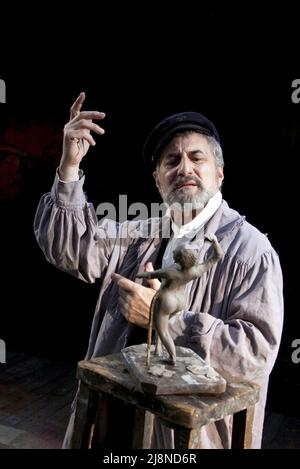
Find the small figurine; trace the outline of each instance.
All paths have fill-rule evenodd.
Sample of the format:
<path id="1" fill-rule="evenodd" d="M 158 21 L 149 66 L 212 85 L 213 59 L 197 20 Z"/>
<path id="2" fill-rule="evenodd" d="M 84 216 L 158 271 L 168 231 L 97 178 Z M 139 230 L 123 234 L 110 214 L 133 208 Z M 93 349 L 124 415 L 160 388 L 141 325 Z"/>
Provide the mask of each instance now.
<path id="1" fill-rule="evenodd" d="M 160 288 L 153 298 L 150 308 L 150 312 L 147 347 L 147 367 L 150 368 L 150 357 L 152 330 L 152 321 L 156 334 L 156 345 L 155 354 L 161 355 L 161 341 L 169 353 L 170 361 L 172 365 L 176 365 L 176 350 L 174 342 L 169 332 L 168 325 L 169 318 L 186 307 L 185 285 L 189 282 L 199 277 L 223 257 L 224 253 L 214 234 L 210 234 L 205 237 L 212 243 L 214 250 L 214 255 L 204 263 L 197 263 L 198 256 L 196 251 L 183 245 L 178 246 L 173 253 L 175 263 L 167 267 L 150 272 L 139 273 L 136 277 L 149 279 L 158 278 L 161 282 Z"/>

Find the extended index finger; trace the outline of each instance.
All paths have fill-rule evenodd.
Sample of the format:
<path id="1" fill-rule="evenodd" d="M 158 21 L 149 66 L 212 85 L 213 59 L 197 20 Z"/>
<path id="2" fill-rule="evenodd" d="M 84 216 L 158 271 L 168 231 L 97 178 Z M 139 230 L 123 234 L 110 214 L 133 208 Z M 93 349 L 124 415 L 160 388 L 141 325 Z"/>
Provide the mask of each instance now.
<path id="1" fill-rule="evenodd" d="M 70 118 L 71 120 L 79 113 L 86 96 L 84 92 L 81 92 L 80 94 L 71 107 L 70 112 Z"/>
<path id="2" fill-rule="evenodd" d="M 130 291 L 136 290 L 137 286 L 138 285 L 134 282 L 126 278 L 119 274 L 113 273 L 111 276 L 112 280 L 117 283 L 118 286 L 123 289 L 129 292 Z"/>

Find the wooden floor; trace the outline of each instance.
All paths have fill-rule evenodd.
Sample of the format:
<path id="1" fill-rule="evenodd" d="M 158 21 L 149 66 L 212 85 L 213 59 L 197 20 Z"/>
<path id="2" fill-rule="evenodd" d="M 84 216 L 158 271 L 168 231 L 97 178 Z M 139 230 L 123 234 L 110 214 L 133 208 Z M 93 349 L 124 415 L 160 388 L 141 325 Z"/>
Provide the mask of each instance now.
<path id="1" fill-rule="evenodd" d="M 67 424 L 70 411 L 70 406 L 76 390 L 76 363 L 52 361 L 19 353 L 7 352 L 6 364 L 0 364 L 0 449 L 53 449 L 60 448 L 62 443 Z M 263 448 L 300 448 L 300 419 L 295 417 L 282 415 L 268 412 L 266 415 Z"/>
<path id="2" fill-rule="evenodd" d="M 6 364 L 0 364 L 0 448 L 30 448 L 35 449 L 60 448 L 62 443 L 70 412 L 70 406 L 76 390 L 76 382 L 75 378 L 76 364 L 46 360 L 41 358 L 28 356 L 24 354 L 7 352 Z"/>

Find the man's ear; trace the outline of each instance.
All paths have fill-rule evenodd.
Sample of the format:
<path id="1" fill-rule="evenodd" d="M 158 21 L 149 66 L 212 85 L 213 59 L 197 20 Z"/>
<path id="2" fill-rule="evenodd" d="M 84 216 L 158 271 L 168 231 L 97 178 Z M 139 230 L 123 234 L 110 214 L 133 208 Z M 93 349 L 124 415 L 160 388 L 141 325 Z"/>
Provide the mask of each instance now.
<path id="1" fill-rule="evenodd" d="M 219 181 L 219 187 L 221 187 L 224 179 L 224 171 L 223 167 L 219 166 L 217 168 L 218 179 Z"/>
<path id="2" fill-rule="evenodd" d="M 155 170 L 153 173 L 153 175 L 156 185 L 158 189 L 160 188 L 159 183 L 157 171 Z"/>

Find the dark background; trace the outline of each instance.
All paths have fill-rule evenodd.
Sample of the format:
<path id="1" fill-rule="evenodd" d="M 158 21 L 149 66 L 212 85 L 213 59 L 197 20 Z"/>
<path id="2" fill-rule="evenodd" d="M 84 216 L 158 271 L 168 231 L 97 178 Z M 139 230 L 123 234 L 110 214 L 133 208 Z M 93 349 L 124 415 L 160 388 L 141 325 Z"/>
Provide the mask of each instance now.
<path id="1" fill-rule="evenodd" d="M 294 274 L 297 251 L 297 216 L 298 162 L 300 147 L 300 105 L 292 102 L 292 80 L 300 78 L 295 42 L 292 36 L 284 43 L 282 30 L 296 31 L 296 20 L 293 15 L 282 17 L 278 23 L 257 14 L 251 16 L 237 13 L 228 19 L 222 10 L 212 9 L 196 19 L 190 8 L 188 28 L 182 30 L 180 21 L 166 25 L 159 16 L 147 27 L 142 18 L 133 29 L 124 21 L 121 30 L 115 22 L 104 35 L 99 24 L 93 35 L 76 33 L 74 42 L 63 42 L 59 49 L 51 44 L 43 48 L 42 54 L 37 53 L 37 36 L 25 46 L 21 39 L 0 73 L 7 85 L 7 104 L 0 104 L 1 260 L 2 280 L 0 338 L 5 340 L 7 348 L 45 357 L 77 360 L 84 357 L 99 286 L 83 283 L 57 270 L 47 263 L 34 238 L 32 226 L 36 208 L 42 193 L 49 191 L 60 159 L 63 126 L 67 120 L 70 106 L 81 90 L 87 93 L 85 109 L 106 111 L 105 137 L 96 137 L 97 147 L 90 150 L 82 165 L 87 175 L 85 189 L 95 208 L 101 201 L 117 203 L 119 194 L 128 194 L 128 204 L 138 201 L 149 203 L 160 200 L 153 183 L 142 162 L 141 153 L 147 133 L 158 120 L 171 113 L 192 110 L 202 112 L 215 123 L 220 133 L 225 159 L 225 179 L 223 194 L 228 203 L 267 235 L 280 256 L 284 275 L 285 323 L 279 358 L 272 375 L 268 405 L 271 410 L 292 415 L 296 413 L 300 365 L 291 363 L 292 341 L 300 336 L 299 308 L 296 299 L 298 276 Z M 85 41 L 89 44 L 87 55 L 76 47 Z M 95 25 L 93 19 L 89 17 L 91 31 Z M 288 391 L 289 399 L 282 398 Z"/>

